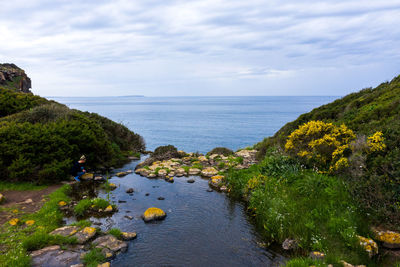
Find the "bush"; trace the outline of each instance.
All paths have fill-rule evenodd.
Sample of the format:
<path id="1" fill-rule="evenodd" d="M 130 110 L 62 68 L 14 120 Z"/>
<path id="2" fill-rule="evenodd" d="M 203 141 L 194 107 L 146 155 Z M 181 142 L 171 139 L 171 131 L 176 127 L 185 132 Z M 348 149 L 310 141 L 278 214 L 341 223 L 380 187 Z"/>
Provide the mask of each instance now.
<path id="1" fill-rule="evenodd" d="M 223 147 L 218 147 L 214 148 L 205 155 L 209 156 L 213 154 L 218 154 L 226 156 L 233 155 L 234 153 L 231 149 Z"/>
<path id="2" fill-rule="evenodd" d="M 122 125 L 118 124 L 96 114 L 82 112 L 69 109 L 62 104 L 48 102 L 43 105 L 36 106 L 31 109 L 23 108 L 17 109 L 22 111 L 6 117 L 0 118 L 0 165 L 0 174 L 3 180 L 22 181 L 34 181 L 38 183 L 47 183 L 56 182 L 68 178 L 73 161 L 77 160 L 83 153 L 87 158 L 87 168 L 95 168 L 99 166 L 112 166 L 127 162 L 127 151 L 134 152 L 144 151 L 145 145 L 142 138 Z M 18 101 L 16 97 L 8 101 Z M 11 93 L 19 95 L 23 93 Z"/>
<path id="3" fill-rule="evenodd" d="M 165 146 L 161 146 L 157 147 L 152 155 L 152 158 L 155 160 L 165 160 L 173 158 L 179 158 L 180 156 L 180 155 L 177 150 L 177 148 L 172 145 L 169 145 Z"/>
<path id="4" fill-rule="evenodd" d="M 305 162 L 324 170 L 334 171 L 348 166 L 347 154 L 350 150 L 349 145 L 351 141 L 355 139 L 355 134 L 343 124 L 339 127 L 334 125 L 331 123 L 325 123 L 321 121 L 311 121 L 302 125 L 288 136 L 288 139 L 285 145 L 285 149 L 292 155 L 300 158 L 301 159 L 306 159 Z"/>

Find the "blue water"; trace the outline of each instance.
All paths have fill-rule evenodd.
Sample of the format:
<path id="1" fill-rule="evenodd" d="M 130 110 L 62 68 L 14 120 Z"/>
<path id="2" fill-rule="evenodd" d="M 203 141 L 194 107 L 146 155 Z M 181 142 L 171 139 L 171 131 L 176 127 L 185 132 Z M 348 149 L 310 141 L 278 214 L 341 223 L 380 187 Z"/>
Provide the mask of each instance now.
<path id="1" fill-rule="evenodd" d="M 328 96 L 261 96 L 259 97 L 55 97 L 51 98 L 72 108 L 97 113 L 118 122 L 122 123 L 135 132 L 143 136 L 147 145 L 147 149 L 152 150 L 161 145 L 174 144 L 178 149 L 190 152 L 198 151 L 204 153 L 219 145 L 235 150 L 253 145 L 264 138 L 272 135 L 286 123 L 295 119 L 301 114 L 310 111 L 314 108 L 332 101 L 338 97 Z"/>
<path id="2" fill-rule="evenodd" d="M 208 180 L 200 177 L 193 177 L 196 183 L 187 183 L 188 177 L 175 177 L 175 182 L 171 184 L 161 179 L 148 179 L 133 173 L 119 179 L 112 174 L 111 181 L 119 187 L 108 195 L 102 189 L 98 193 L 101 198 L 109 197 L 118 208 L 118 212 L 107 218 L 91 218 L 92 222 L 101 223 L 102 230 L 106 231 L 114 227 L 127 231 L 137 231 L 138 238 L 130 242 L 128 251 L 119 255 L 111 261 L 112 266 L 278 266 L 287 259 L 270 248 L 264 247 L 262 238 L 255 229 L 252 218 L 247 215 L 245 205 L 230 198 L 219 192 L 207 192 Z M 149 150 L 161 145 L 172 144 L 183 150 L 205 152 L 217 146 L 225 146 L 235 150 L 239 148 L 249 146 L 271 135 L 286 123 L 297 118 L 301 114 L 332 100 L 336 97 L 179 97 L 157 98 L 110 97 L 112 98 L 53 98 L 73 108 L 98 113 L 115 121 L 123 123 L 145 138 Z M 140 217 L 146 209 L 153 206 L 161 208 L 168 214 L 164 221 L 153 223 L 144 223 Z M 132 161 L 114 172 L 135 168 L 139 161 Z M 125 192 L 130 187 L 134 188 L 134 194 L 130 195 Z M 66 221 L 70 222 L 75 219 L 69 217 Z M 124 216 L 133 216 L 132 221 Z M 163 196 L 166 200 L 157 200 Z"/>

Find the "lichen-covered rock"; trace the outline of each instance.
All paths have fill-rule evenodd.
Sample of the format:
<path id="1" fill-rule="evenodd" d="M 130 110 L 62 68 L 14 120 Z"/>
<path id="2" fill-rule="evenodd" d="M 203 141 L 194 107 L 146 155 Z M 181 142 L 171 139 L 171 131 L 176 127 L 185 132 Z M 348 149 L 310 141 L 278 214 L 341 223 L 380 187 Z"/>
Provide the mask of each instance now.
<path id="1" fill-rule="evenodd" d="M 166 213 L 161 209 L 154 207 L 150 207 L 152 208 L 148 208 L 144 213 L 142 217 L 145 222 L 149 222 L 155 220 L 161 220 L 165 218 L 166 217 Z"/>
<path id="2" fill-rule="evenodd" d="M 124 232 L 120 233 L 122 234 L 122 239 L 126 241 L 131 240 L 137 237 L 137 236 L 136 232 Z"/>
<path id="3" fill-rule="evenodd" d="M 158 176 L 154 173 L 151 173 L 146 177 L 150 178 L 154 178 Z"/>
<path id="4" fill-rule="evenodd" d="M 127 243 L 119 240 L 113 236 L 111 235 L 104 235 L 106 236 L 102 236 L 95 239 L 92 243 L 94 245 L 98 248 L 106 248 L 110 250 L 114 253 L 120 251 L 124 251 L 127 249 L 128 245 Z"/>
<path id="5" fill-rule="evenodd" d="M 186 172 L 184 168 L 179 168 L 175 170 L 175 176 L 180 177 L 186 175 Z"/>
<path id="6" fill-rule="evenodd" d="M 212 176 L 209 181 L 209 185 L 214 188 L 219 189 L 222 184 L 223 184 L 223 180 L 224 176 L 220 175 L 215 175 L 217 176 Z"/>
<path id="7" fill-rule="evenodd" d="M 74 235 L 77 239 L 79 244 L 81 244 L 85 243 L 89 240 L 96 235 L 96 228 L 90 227 L 85 227 L 80 231 L 78 232 Z"/>
<path id="8" fill-rule="evenodd" d="M 110 189 L 111 190 L 113 190 L 117 188 L 117 186 L 113 183 L 109 183 L 108 186 Z"/>
<path id="9" fill-rule="evenodd" d="M 117 175 L 115 176 L 119 177 L 123 177 L 129 174 L 128 172 L 119 172 L 115 174 Z"/>
<path id="10" fill-rule="evenodd" d="M 204 162 L 208 162 L 208 159 L 204 156 L 199 156 L 198 159 L 199 161 Z"/>
<path id="11" fill-rule="evenodd" d="M 197 175 L 201 173 L 201 170 L 197 168 L 190 168 L 188 172 L 189 175 Z"/>
<path id="12" fill-rule="evenodd" d="M 66 237 L 71 236 L 78 232 L 80 228 L 77 226 L 63 226 L 65 227 L 58 228 L 51 232 L 50 234 L 53 235 L 60 235 Z"/>
<path id="13" fill-rule="evenodd" d="M 213 167 L 210 167 L 206 168 L 201 171 L 201 175 L 206 177 L 210 177 L 214 176 L 218 174 L 218 171 Z"/>
<path id="14" fill-rule="evenodd" d="M 363 236 L 358 236 L 360 246 L 367 252 L 368 252 L 369 256 L 371 257 L 377 254 L 378 254 L 378 247 L 377 243 L 373 240 L 369 238 L 361 237 Z"/>
<path id="15" fill-rule="evenodd" d="M 93 180 L 94 176 L 94 174 L 92 173 L 84 173 L 80 178 L 83 180 Z"/>
<path id="16" fill-rule="evenodd" d="M 110 267 L 111 266 L 109 262 L 104 262 L 106 263 L 98 264 L 97 267 Z"/>
<path id="17" fill-rule="evenodd" d="M 382 242 L 384 247 L 392 249 L 396 249 L 400 248 L 400 233 L 399 233 L 392 231 L 384 231 L 374 230 L 375 237 L 378 241 Z"/>
<path id="18" fill-rule="evenodd" d="M 290 250 L 297 249 L 298 247 L 298 242 L 296 240 L 287 238 L 287 240 L 286 238 L 282 244 L 282 248 L 285 250 Z"/>
<path id="19" fill-rule="evenodd" d="M 325 254 L 321 252 L 317 251 L 314 251 L 310 253 L 310 258 L 314 260 L 321 260 L 325 258 Z"/>
<path id="20" fill-rule="evenodd" d="M 104 212 L 112 212 L 113 211 L 113 207 L 110 205 L 109 205 L 105 208 Z"/>
<path id="21" fill-rule="evenodd" d="M 163 169 L 160 169 L 158 172 L 158 176 L 163 177 L 165 177 L 167 174 L 167 170 Z"/>

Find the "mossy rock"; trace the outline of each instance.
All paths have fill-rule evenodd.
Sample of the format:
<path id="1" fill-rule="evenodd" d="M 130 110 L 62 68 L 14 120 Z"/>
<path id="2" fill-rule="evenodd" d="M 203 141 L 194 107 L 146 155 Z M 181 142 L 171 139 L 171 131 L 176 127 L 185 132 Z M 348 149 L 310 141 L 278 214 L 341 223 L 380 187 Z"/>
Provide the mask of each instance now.
<path id="1" fill-rule="evenodd" d="M 161 209 L 154 207 L 150 207 L 152 208 L 148 208 L 144 213 L 142 217 L 145 222 L 148 222 L 156 220 L 161 220 L 165 218 L 166 217 L 166 213 Z"/>

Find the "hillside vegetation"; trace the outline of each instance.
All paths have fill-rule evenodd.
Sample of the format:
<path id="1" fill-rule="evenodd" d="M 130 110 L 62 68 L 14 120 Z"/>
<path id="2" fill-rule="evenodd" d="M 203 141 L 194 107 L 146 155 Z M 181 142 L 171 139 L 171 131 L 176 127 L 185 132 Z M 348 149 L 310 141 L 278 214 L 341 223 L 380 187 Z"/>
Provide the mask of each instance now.
<path id="1" fill-rule="evenodd" d="M 0 85 L 0 176 L 2 180 L 19 181 L 30 181 L 38 183 L 45 183 L 54 182 L 68 178 L 73 161 L 79 159 L 80 155 L 85 154 L 88 160 L 86 165 L 90 168 L 99 168 L 108 167 L 120 164 L 127 160 L 127 156 L 145 149 L 144 141 L 141 136 L 132 132 L 126 127 L 97 114 L 70 109 L 66 106 L 29 93 L 20 92 L 19 88 L 10 89 L 11 81 L 7 81 L 7 86 Z M 18 76 L 12 78 L 18 80 Z"/>
<path id="2" fill-rule="evenodd" d="M 318 121 L 331 122 L 336 125 L 344 124 L 357 135 L 354 145 L 360 147 L 367 137 L 377 132 L 382 132 L 386 149 L 379 153 L 370 153 L 366 154 L 352 153 L 349 158 L 349 167 L 337 174 L 348 183 L 349 188 L 357 201 L 370 213 L 374 214 L 376 219 L 381 223 L 396 224 L 400 222 L 400 97 L 400 76 L 396 76 L 391 82 L 386 82 L 373 89 L 369 88 L 348 95 L 331 103 L 322 106 L 302 115 L 296 120 L 287 124 L 278 131 L 273 137 L 267 138 L 254 146 L 260 151 L 258 157 L 263 158 L 269 148 L 274 146 L 283 150 L 289 135 L 300 126 L 310 121 Z"/>
<path id="3" fill-rule="evenodd" d="M 259 163 L 246 170 L 231 170 L 226 178 L 231 195 L 244 199 L 259 228 L 268 241 L 281 243 L 287 238 L 296 240 L 298 246 L 297 253 L 306 257 L 311 250 L 325 253 L 323 262 L 306 259 L 295 259 L 287 266 L 324 266 L 329 263 L 341 265 L 339 260 L 345 260 L 353 264 L 366 264 L 370 266 L 389 266 L 393 264 L 393 259 L 388 259 L 387 253 L 377 254 L 382 243 L 361 245 L 368 238 L 376 239 L 376 235 L 372 227 L 399 231 L 400 215 L 400 75 L 389 82 L 383 83 L 374 89 L 370 88 L 346 96 L 302 115 L 296 120 L 285 125 L 273 136 L 265 139 L 254 146 L 258 151 Z"/>

